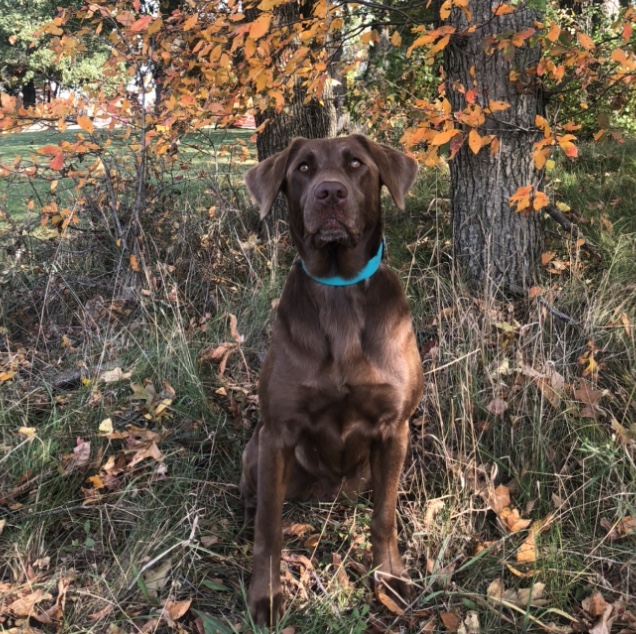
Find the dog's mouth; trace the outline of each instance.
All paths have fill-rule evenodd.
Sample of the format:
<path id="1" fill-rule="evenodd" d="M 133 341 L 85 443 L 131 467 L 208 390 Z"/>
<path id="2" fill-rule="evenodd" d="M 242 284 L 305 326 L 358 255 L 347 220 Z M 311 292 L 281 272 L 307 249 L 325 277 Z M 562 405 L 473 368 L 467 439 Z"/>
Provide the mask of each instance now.
<path id="1" fill-rule="evenodd" d="M 344 223 L 335 218 L 331 217 L 326 219 L 318 228 L 313 237 L 313 243 L 316 248 L 321 248 L 328 244 L 334 243 L 351 246 L 354 241 L 354 238 L 349 229 Z"/>

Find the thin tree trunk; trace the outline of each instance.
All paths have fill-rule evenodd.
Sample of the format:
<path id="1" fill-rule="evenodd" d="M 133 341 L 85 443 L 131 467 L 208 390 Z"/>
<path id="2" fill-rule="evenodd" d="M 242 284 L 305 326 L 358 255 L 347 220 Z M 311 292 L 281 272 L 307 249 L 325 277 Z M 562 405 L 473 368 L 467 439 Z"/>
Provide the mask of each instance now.
<path id="1" fill-rule="evenodd" d="M 489 294 L 523 292 L 532 284 L 544 241 L 544 229 L 541 212 L 517 213 L 508 200 L 520 187 L 529 185 L 538 186 L 543 175 L 533 167 L 532 147 L 538 136 L 534 117 L 543 112 L 543 101 L 540 86 L 532 72 L 540 57 L 540 48 L 526 43 L 521 47 L 509 49 L 506 56 L 500 49 L 492 53 L 485 49 L 489 37 L 508 31 L 515 34 L 533 26 L 538 14 L 531 9 L 522 9 L 501 17 L 494 17 L 491 8 L 497 4 L 488 0 L 471 0 L 472 24 L 479 25 L 471 35 L 460 34 L 470 25 L 462 11 L 454 8 L 450 21 L 457 33 L 445 50 L 446 88 L 453 112 L 460 111 L 467 106 L 464 92 L 474 87 L 478 92 L 476 103 L 485 108 L 491 100 L 509 103 L 511 108 L 488 115 L 485 122 L 478 130 L 480 135 L 494 134 L 499 140 L 500 146 L 498 153 L 491 154 L 489 145 L 474 154 L 466 142 L 450 162 L 451 180 L 451 208 L 455 257 L 464 275 Z M 513 83 L 509 78 L 512 70 L 518 73 L 518 79 Z"/>
<path id="2" fill-rule="evenodd" d="M 34 80 L 30 79 L 27 83 L 23 85 L 22 89 L 23 97 L 23 103 L 24 107 L 30 107 L 36 105 L 36 90 Z"/>

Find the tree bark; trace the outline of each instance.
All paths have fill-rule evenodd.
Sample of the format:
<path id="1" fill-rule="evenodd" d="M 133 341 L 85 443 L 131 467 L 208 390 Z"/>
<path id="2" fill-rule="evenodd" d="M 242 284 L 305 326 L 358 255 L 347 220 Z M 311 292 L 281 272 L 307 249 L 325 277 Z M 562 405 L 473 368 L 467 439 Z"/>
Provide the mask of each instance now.
<path id="1" fill-rule="evenodd" d="M 450 198 L 455 258 L 465 276 L 490 295 L 523 293 L 532 284 L 544 241 L 544 228 L 541 212 L 517 213 L 508 201 L 519 187 L 533 185 L 536 189 L 543 174 L 535 169 L 532 154 L 533 143 L 540 137 L 535 125 L 535 115 L 543 113 L 543 98 L 539 83 L 532 72 L 540 58 L 540 49 L 525 42 L 522 47 L 489 53 L 485 47 L 489 38 L 508 31 L 514 34 L 532 26 L 539 15 L 531 9 L 521 9 L 503 16 L 495 17 L 491 10 L 498 2 L 487 0 L 471 0 L 472 21 L 469 25 L 463 12 L 454 8 L 449 21 L 456 31 L 445 51 L 446 91 L 454 113 L 467 106 L 464 92 L 474 87 L 478 92 L 476 103 L 485 108 L 490 100 L 510 103 L 509 109 L 487 115 L 485 122 L 478 130 L 480 135 L 494 134 L 500 142 L 499 152 L 491 154 L 489 145 L 474 154 L 466 142 L 450 162 L 451 182 Z M 468 36 L 461 33 L 473 23 L 478 28 Z M 519 74 L 515 82 L 508 80 L 512 70 Z"/>

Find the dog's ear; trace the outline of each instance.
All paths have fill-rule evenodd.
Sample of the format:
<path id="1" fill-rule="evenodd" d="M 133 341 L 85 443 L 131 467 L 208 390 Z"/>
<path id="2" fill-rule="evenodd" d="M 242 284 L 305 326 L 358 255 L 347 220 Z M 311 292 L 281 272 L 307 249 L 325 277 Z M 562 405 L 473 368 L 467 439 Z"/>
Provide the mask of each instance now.
<path id="1" fill-rule="evenodd" d="M 379 168 L 381 181 L 388 189 L 396 205 L 400 210 L 404 212 L 405 197 L 413 183 L 418 171 L 418 164 L 415 160 L 403 153 L 383 144 L 377 143 L 361 135 L 355 135 L 368 150 Z"/>
<path id="2" fill-rule="evenodd" d="M 245 183 L 252 197 L 258 206 L 261 220 L 268 215 L 278 194 L 283 186 L 290 154 L 302 139 L 294 139 L 290 145 L 284 150 L 267 158 L 248 171 L 245 176 Z"/>

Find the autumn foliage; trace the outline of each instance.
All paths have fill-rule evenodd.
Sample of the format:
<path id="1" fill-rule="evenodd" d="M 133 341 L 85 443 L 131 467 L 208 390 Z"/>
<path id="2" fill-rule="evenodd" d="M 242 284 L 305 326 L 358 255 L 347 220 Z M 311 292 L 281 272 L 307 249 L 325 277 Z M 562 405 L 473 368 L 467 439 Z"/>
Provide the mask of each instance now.
<path id="1" fill-rule="evenodd" d="M 64 130 L 73 115 L 81 129 L 76 142 L 40 148 L 42 159 L 37 169 L 72 177 L 80 191 L 91 179 L 108 177 L 108 169 L 100 158 L 104 141 L 95 138 L 95 123 L 110 130 L 123 127 L 138 158 L 142 180 L 148 157 L 175 159 L 178 139 L 186 132 L 212 126 L 228 126 L 245 111 L 281 110 L 294 95 L 295 82 L 302 81 L 310 97 L 322 98 L 326 84 L 334 81 L 334 67 L 341 78 L 354 77 L 368 61 L 370 47 L 378 46 L 382 38 L 408 58 L 415 57 L 437 78 L 438 89 L 428 94 L 412 93 L 407 86 L 391 95 L 371 94 L 364 96 L 369 118 L 387 129 L 400 129 L 401 141 L 428 166 L 436 165 L 442 155 L 452 158 L 464 143 L 474 153 L 499 151 L 498 135 L 480 132 L 486 120 L 494 120 L 511 105 L 495 95 L 484 95 L 479 84 L 452 87 L 465 95 L 465 107 L 453 112 L 444 88 L 445 71 L 440 62 L 444 49 L 479 29 L 473 20 L 469 0 L 445 0 L 428 24 L 417 24 L 417 14 L 396 27 L 376 27 L 362 10 L 358 16 L 345 5 L 321 0 L 305 5 L 298 22 L 284 23 L 279 10 L 285 0 L 265 0 L 251 5 L 234 1 L 185 2 L 169 13 L 149 9 L 142 1 L 88 2 L 80 9 L 64 8 L 38 31 L 38 46 L 50 47 L 59 60 L 81 56 L 90 40 L 96 40 L 110 53 L 103 69 L 104 85 L 88 85 L 71 94 L 26 110 L 16 100 L 3 98 L 0 127 L 5 133 L 19 130 L 38 122 Z M 618 111 L 630 101 L 636 67 L 633 32 L 636 11 L 631 7 L 611 17 L 605 30 L 589 35 L 572 19 L 559 25 L 556 14 L 518 32 L 503 32 L 486 40 L 484 54 L 500 53 L 512 59 L 516 49 L 541 48 L 540 63 L 522 75 L 512 70 L 508 79 L 521 91 L 538 83 L 549 98 L 545 116 L 537 115 L 533 159 L 537 172 L 552 167 L 556 152 L 575 159 L 581 124 L 571 117 L 573 102 L 581 113 L 609 103 Z M 509 200 L 512 210 L 529 214 L 546 206 L 548 197 L 532 185 L 521 189 Z M 56 226 L 74 221 L 68 211 L 51 204 L 42 208 L 42 217 Z M 595 140 L 616 132 L 612 130 L 605 106 L 598 116 Z M 461 11 L 470 25 L 462 33 L 446 23 L 452 11 Z M 493 19 L 517 11 L 514 4 L 502 3 L 491 6 Z M 74 168 L 76 157 L 93 157 L 79 169 Z M 19 165 L 2 165 L 2 174 L 22 169 Z M 142 187 L 132 208 L 144 204 Z M 33 167 L 23 173 L 32 177 Z M 157 100 L 151 103 L 151 89 Z M 570 107 L 561 107 L 566 98 Z"/>

